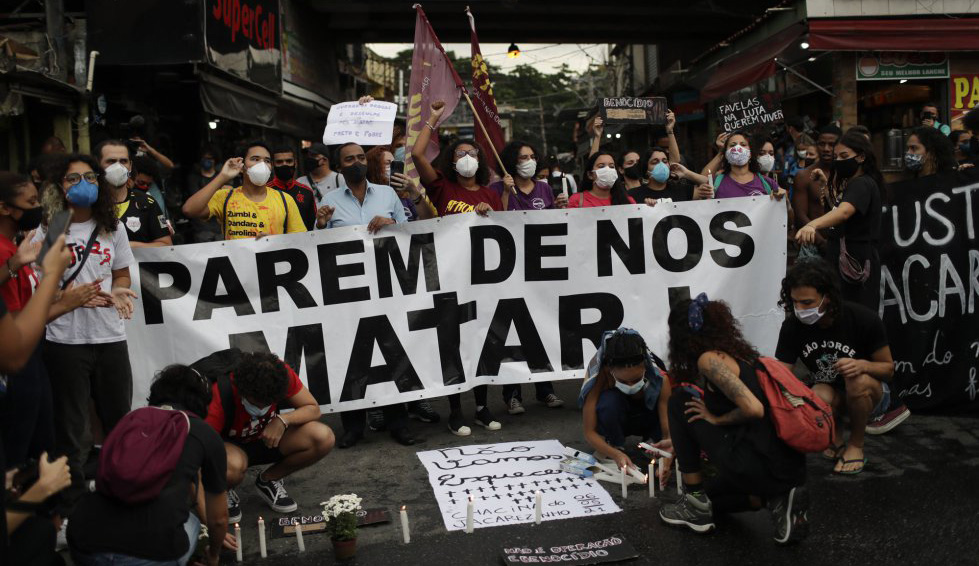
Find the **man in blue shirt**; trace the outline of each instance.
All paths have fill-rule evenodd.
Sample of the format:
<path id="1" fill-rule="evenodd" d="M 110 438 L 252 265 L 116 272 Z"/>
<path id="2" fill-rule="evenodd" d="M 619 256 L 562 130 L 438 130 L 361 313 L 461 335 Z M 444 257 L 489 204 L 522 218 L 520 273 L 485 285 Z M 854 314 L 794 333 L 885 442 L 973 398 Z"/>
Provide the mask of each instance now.
<path id="1" fill-rule="evenodd" d="M 346 182 L 346 186 L 327 194 L 323 200 L 323 205 L 317 215 L 316 228 L 329 228 L 367 224 L 369 232 L 375 233 L 386 225 L 406 222 L 404 208 L 395 191 L 389 186 L 370 183 L 366 178 L 367 166 L 365 153 L 362 147 L 355 143 L 346 143 L 337 150 L 337 161 Z"/>
<path id="2" fill-rule="evenodd" d="M 366 178 L 367 165 L 365 152 L 359 144 L 346 143 L 337 150 L 337 157 L 334 161 L 340 165 L 346 186 L 330 192 L 323 199 L 323 205 L 317 213 L 316 228 L 332 228 L 367 224 L 369 232 L 376 233 L 387 225 L 406 222 L 403 204 L 391 186 L 369 183 Z M 392 437 L 401 444 L 409 446 L 417 443 L 407 428 L 407 412 L 403 403 L 396 403 L 382 408 L 385 421 Z M 353 410 L 340 413 L 344 432 L 339 444 L 340 449 L 352 447 L 364 437 L 367 410 Z"/>

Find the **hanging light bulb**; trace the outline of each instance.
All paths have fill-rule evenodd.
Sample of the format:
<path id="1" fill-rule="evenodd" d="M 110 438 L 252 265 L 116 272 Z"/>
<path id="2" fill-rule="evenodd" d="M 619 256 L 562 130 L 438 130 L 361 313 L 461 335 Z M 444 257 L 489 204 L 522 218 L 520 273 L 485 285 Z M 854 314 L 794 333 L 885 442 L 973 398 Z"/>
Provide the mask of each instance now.
<path id="1" fill-rule="evenodd" d="M 507 56 L 510 58 L 515 58 L 519 56 L 521 52 L 520 52 L 519 48 L 515 43 L 511 43 L 508 49 Z"/>

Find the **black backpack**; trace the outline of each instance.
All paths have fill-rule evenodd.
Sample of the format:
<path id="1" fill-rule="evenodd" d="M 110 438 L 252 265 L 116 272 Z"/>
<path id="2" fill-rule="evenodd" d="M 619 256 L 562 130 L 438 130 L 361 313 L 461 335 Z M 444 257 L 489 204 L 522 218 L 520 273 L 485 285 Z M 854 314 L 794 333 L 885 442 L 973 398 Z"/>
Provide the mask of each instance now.
<path id="1" fill-rule="evenodd" d="M 231 429 L 236 410 L 236 406 L 234 402 L 230 376 L 236 367 L 243 352 L 235 347 L 215 352 L 190 364 L 190 367 L 206 378 L 210 385 L 217 384 L 221 402 L 224 412 L 224 422 L 221 432 L 221 437 L 227 437 Z"/>

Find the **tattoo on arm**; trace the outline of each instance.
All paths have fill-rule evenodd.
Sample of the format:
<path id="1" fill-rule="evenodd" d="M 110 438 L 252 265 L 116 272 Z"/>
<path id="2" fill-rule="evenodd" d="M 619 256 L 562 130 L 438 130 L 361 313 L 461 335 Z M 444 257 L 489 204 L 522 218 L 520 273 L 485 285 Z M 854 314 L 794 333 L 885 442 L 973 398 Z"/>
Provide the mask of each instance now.
<path id="1" fill-rule="evenodd" d="M 739 378 L 719 359 L 713 358 L 709 361 L 709 366 L 705 374 L 708 380 L 720 389 L 723 394 L 730 400 L 739 406 L 723 415 L 718 416 L 715 424 L 723 426 L 743 423 L 754 419 L 746 415 L 740 407 L 747 401 L 756 400 L 751 392 Z"/>

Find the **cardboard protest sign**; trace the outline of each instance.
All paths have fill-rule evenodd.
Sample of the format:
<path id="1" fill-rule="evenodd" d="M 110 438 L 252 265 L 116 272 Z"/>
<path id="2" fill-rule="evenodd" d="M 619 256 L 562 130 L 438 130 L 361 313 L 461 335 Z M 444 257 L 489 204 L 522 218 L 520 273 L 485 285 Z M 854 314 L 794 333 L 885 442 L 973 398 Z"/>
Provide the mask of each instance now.
<path id="1" fill-rule="evenodd" d="M 323 138 L 323 143 L 329 145 L 341 144 L 351 142 L 363 145 L 381 145 L 391 143 L 393 134 L 393 125 L 397 111 L 397 105 L 389 102 L 375 101 L 363 105 L 356 101 L 340 103 L 332 106 L 329 112 Z"/>
<path id="2" fill-rule="evenodd" d="M 752 129 L 759 126 L 765 126 L 784 121 L 779 96 L 769 93 L 760 95 L 749 97 L 732 102 L 721 103 L 717 108 L 719 123 L 725 132 L 729 132 Z"/>
<path id="3" fill-rule="evenodd" d="M 606 97 L 599 100 L 600 114 L 606 124 L 666 124 L 667 100 L 663 97 L 649 97 L 645 98 L 629 97 Z"/>
<path id="4" fill-rule="evenodd" d="M 636 558 L 640 555 L 620 534 L 597 539 L 592 537 L 570 541 L 566 539 L 554 543 L 548 542 L 535 547 L 504 547 L 502 554 L 503 561 L 505 565 L 529 564 L 554 564 L 587 565 L 619 562 Z"/>
<path id="5" fill-rule="evenodd" d="M 326 523 L 322 514 L 291 517 L 280 517 L 276 520 L 269 522 L 271 537 L 276 538 L 290 537 L 295 536 L 295 530 L 301 525 L 303 534 L 318 534 L 326 531 Z M 357 512 L 357 527 L 363 527 L 390 522 L 390 512 L 382 507 L 374 509 L 363 509 Z"/>
<path id="6" fill-rule="evenodd" d="M 608 493 L 595 479 L 581 477 L 564 472 L 560 468 L 565 448 L 556 440 L 547 440 L 458 447 L 421 452 L 417 454 L 427 470 L 447 531 L 465 530 L 469 497 L 474 499 L 474 528 L 535 522 L 535 495 L 539 490 L 542 495 L 542 521 L 607 514 L 621 511 Z"/>

